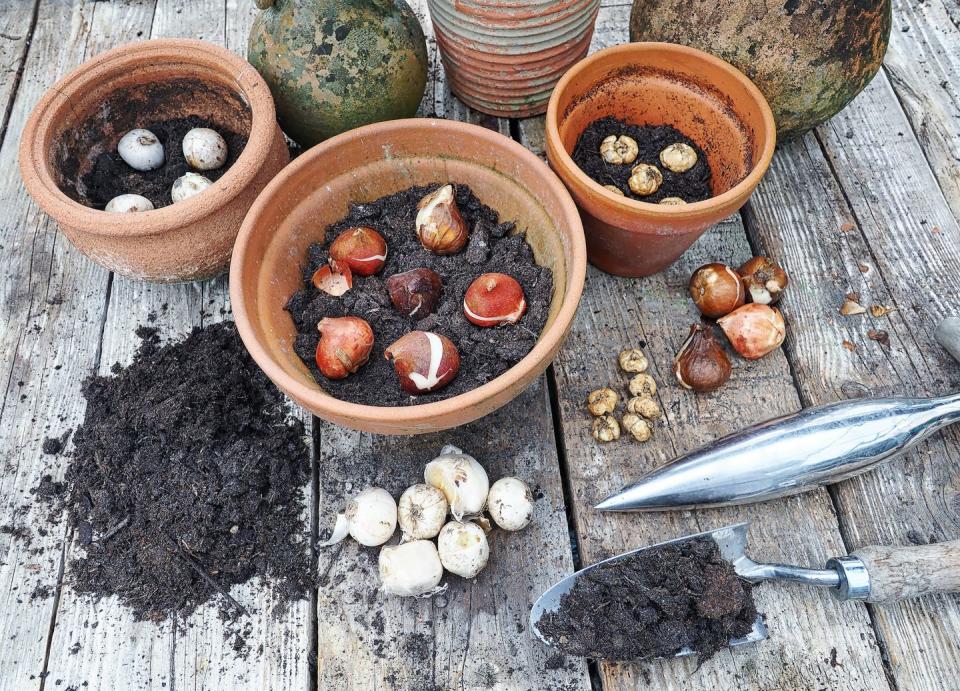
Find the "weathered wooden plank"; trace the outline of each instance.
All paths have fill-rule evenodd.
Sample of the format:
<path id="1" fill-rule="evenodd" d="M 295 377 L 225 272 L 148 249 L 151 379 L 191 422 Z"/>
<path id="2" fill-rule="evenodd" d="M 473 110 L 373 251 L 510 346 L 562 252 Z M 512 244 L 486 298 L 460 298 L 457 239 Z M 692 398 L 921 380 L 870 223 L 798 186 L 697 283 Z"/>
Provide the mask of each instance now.
<path id="1" fill-rule="evenodd" d="M 78 425 L 85 408 L 79 394 L 79 383 L 96 364 L 108 274 L 78 254 L 26 195 L 16 169 L 18 138 L 32 107 L 48 86 L 83 60 L 97 11 L 106 7 L 83 2 L 42 2 L 0 155 L 0 163 L 8 173 L 0 181 L 0 195 L 5 213 L 0 235 L 4 263 L 0 285 L 0 358 L 4 399 L 0 411 L 0 525 L 20 526 L 33 533 L 32 542 L 0 536 L 0 638 L 6 642 L 0 651 L 0 688 L 17 690 L 39 686 L 44 668 L 49 630 L 55 613 L 58 582 L 66 533 L 65 527 L 49 524 L 47 507 L 34 499 L 30 492 L 46 474 L 62 478 L 63 458 L 42 454 L 41 446 L 45 435 L 57 435 Z"/>
<path id="2" fill-rule="evenodd" d="M 21 70 L 34 29 L 35 12 L 39 5 L 39 0 L 24 2 L 20 0 L 1 0 L 0 5 L 0 119 L 0 136 L 5 132 L 13 102 L 22 74 Z"/>
<path id="3" fill-rule="evenodd" d="M 368 485 L 383 486 L 396 497 L 408 486 L 422 481 L 424 465 L 447 443 L 453 443 L 478 458 L 492 480 L 511 474 L 528 480 L 537 497 L 534 524 L 516 534 L 497 530 L 491 537 L 491 556 L 487 567 L 473 582 L 446 574 L 447 592 L 429 599 L 399 598 L 380 592 L 377 571 L 378 549 L 365 549 L 350 541 L 321 551 L 319 566 L 322 580 L 318 596 L 318 689 L 416 688 L 565 689 L 589 689 L 584 663 L 573 660 L 557 668 L 547 668 L 550 651 L 533 638 L 527 627 L 530 606 L 542 591 L 573 568 L 546 386 L 541 378 L 515 401 L 482 421 L 445 433 L 406 438 L 370 436 L 323 424 L 318 425 L 321 527 L 329 525 L 347 496 Z"/>
<path id="4" fill-rule="evenodd" d="M 222 622 L 216 604 L 201 608 L 178 627 L 134 622 L 129 612 L 112 599 L 93 606 L 66 590 L 51 653 L 51 670 L 56 662 L 65 664 L 64 677 L 75 683 L 88 679 L 91 687 L 106 688 L 129 686 L 199 688 L 306 688 L 309 675 L 308 662 L 312 610 L 309 601 L 295 604 L 278 616 L 273 616 L 273 592 L 269 584 L 256 580 L 233 589 L 230 594 L 244 605 L 250 615 L 235 623 Z M 158 286 L 114 277 L 104 332 L 101 372 L 106 372 L 114 361 L 128 363 L 139 342 L 132 332 L 136 325 L 152 322 L 166 339 L 180 339 L 195 326 L 220 320 L 229 314 L 229 298 L 226 278 L 204 283 Z M 189 3 L 160 0 L 146 33 L 153 37 L 201 37 L 223 45 L 227 31 L 223 2 Z M 240 35 L 247 32 L 252 14 L 237 12 L 230 20 L 231 48 L 237 49 Z M 84 646 L 93 652 L 71 664 L 68 644 L 79 634 L 83 634 Z M 235 632 L 242 632 L 247 649 L 239 654 L 230 646 Z M 91 634 L 80 625 L 92 616 L 103 624 Z M 142 670 L 143 648 L 147 648 L 154 663 Z M 139 678 L 128 676 L 131 668 L 138 668 Z M 111 673 L 111 669 L 123 670 L 119 679 Z"/>
<path id="5" fill-rule="evenodd" d="M 955 217 L 960 219 L 960 13 L 955 2 L 932 0 L 920 3 L 898 0 L 894 3 L 895 23 L 884 64 L 885 69 L 913 130 Z"/>
<path id="6" fill-rule="evenodd" d="M 583 301 L 569 339 L 554 365 L 576 528 L 584 565 L 624 550 L 743 520 L 750 520 L 751 554 L 762 559 L 817 565 L 844 549 L 828 493 L 821 491 L 802 497 L 748 507 L 696 512 L 611 516 L 593 511 L 592 505 L 630 480 L 680 454 L 727 432 L 800 407 L 785 356 L 778 352 L 753 364 L 735 358 L 735 371 L 729 384 L 714 395 L 697 396 L 678 388 L 672 376 L 672 358 L 698 314 L 685 289 L 691 272 L 702 263 L 719 260 L 736 265 L 752 254 L 738 216 L 712 229 L 663 275 L 639 280 L 616 279 L 591 268 Z M 767 584 L 757 591 L 758 607 L 767 614 L 772 638 L 767 642 L 722 653 L 695 672 L 693 660 L 600 666 L 605 689 L 632 689 L 646 683 L 655 688 L 885 688 L 887 684 L 868 617 L 863 607 L 841 607 L 825 593 Z M 651 441 L 641 446 L 627 439 L 604 447 L 592 440 L 584 400 L 591 389 L 611 384 L 624 393 L 626 378 L 616 365 L 617 351 L 646 340 L 666 419 Z M 601 8 L 592 50 L 625 42 L 630 5 L 605 5 Z M 520 122 L 521 141 L 540 154 L 543 146 L 543 118 Z"/>
<path id="7" fill-rule="evenodd" d="M 960 387 L 960 368 L 936 343 L 932 334 L 940 318 L 956 311 L 955 275 L 960 269 L 960 230 L 885 76 L 881 74 L 846 110 L 818 130 L 818 135 L 782 148 L 750 206 L 749 225 L 760 246 L 783 258 L 798 290 L 784 308 L 791 329 L 787 349 L 805 405 L 855 395 L 942 394 Z M 960 533 L 960 489 L 954 469 L 960 436 L 948 430 L 903 457 L 863 476 L 839 484 L 832 489 L 846 545 L 851 549 L 870 544 L 904 544 L 916 539 L 955 539 Z M 902 604 L 872 607 L 872 615 L 898 689 L 937 689 L 960 674 L 960 600 L 956 595 L 930 597 Z M 862 304 L 896 306 L 897 311 L 884 318 L 840 316 L 836 311 L 849 291 L 859 293 Z M 887 332 L 889 345 L 868 338 L 870 330 Z"/>

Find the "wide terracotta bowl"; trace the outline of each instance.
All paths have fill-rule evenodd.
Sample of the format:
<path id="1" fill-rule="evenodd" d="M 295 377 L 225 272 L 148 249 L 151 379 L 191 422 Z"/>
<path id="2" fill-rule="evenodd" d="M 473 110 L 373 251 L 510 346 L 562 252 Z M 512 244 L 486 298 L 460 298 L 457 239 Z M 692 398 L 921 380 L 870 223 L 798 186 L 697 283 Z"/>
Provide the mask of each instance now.
<path id="1" fill-rule="evenodd" d="M 131 278 L 160 282 L 174 282 L 205 279 L 222 273 L 228 265 L 236 235 L 249 206 L 271 178 L 289 161 L 289 152 L 276 121 L 274 104 L 268 87 L 252 65 L 225 49 L 199 40 L 173 39 L 140 42 L 118 47 L 88 61 L 51 87 L 36 105 L 24 129 L 20 147 L 20 168 L 27 190 L 42 209 L 59 223 L 61 229 L 79 250 L 103 266 Z M 246 148 L 228 171 L 203 193 L 181 203 L 146 212 L 129 214 L 109 213 L 86 204 L 82 178 L 102 152 L 114 149 L 121 136 L 129 130 L 156 120 L 199 115 L 222 127 L 248 136 Z"/>
<path id="2" fill-rule="evenodd" d="M 365 126 L 332 138 L 303 153 L 268 185 L 251 209 L 242 226 L 233 255 L 230 278 L 231 301 L 238 330 L 249 352 L 272 381 L 296 402 L 319 417 L 349 428 L 384 434 L 417 434 L 447 429 L 478 419 L 513 399 L 549 365 L 568 332 L 582 292 L 586 263 L 582 226 L 575 205 L 560 181 L 539 158 L 512 140 L 488 129 L 459 122 L 430 119 L 405 119 Z M 308 246 L 323 239 L 326 227 L 346 214 L 350 203 L 370 201 L 407 188 L 437 182 L 467 183 L 481 200 L 525 231 L 537 263 L 553 270 L 554 290 L 548 322 L 533 350 L 511 369 L 483 386 L 439 402 L 395 407 L 361 405 L 340 400 L 326 393 L 292 349 L 297 330 L 284 308 L 291 295 L 302 287 L 302 268 Z M 396 381 L 384 381 L 383 387 L 396 386 Z"/>
<path id="3" fill-rule="evenodd" d="M 546 149 L 549 162 L 574 196 L 584 223 L 589 261 L 603 271 L 618 275 L 636 277 L 658 273 L 678 258 L 706 229 L 736 212 L 747 200 L 767 170 L 775 147 L 776 133 L 773 115 L 763 95 L 745 75 L 724 61 L 698 50 L 669 43 L 632 43 L 604 49 L 575 64 L 559 82 L 551 98 L 546 115 Z M 571 156 L 579 136 L 593 120 L 610 115 L 635 124 L 670 124 L 685 134 L 705 152 L 712 168 L 712 198 L 680 206 L 652 204 L 617 195 L 588 177 L 574 162 Z"/>

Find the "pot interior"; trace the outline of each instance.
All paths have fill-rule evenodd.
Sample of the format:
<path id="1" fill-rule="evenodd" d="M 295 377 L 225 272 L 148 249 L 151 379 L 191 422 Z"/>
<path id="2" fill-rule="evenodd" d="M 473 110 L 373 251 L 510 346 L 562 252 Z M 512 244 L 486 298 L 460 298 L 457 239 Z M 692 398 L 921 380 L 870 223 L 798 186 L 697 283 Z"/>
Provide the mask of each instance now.
<path id="1" fill-rule="evenodd" d="M 641 54 L 644 65 L 622 66 L 600 61 L 588 66 L 569 83 L 558 104 L 558 129 L 564 149 L 572 155 L 577 139 L 590 123 L 599 118 L 611 116 L 639 125 L 671 125 L 694 141 L 707 155 L 712 171 L 711 187 L 715 197 L 731 189 L 746 177 L 760 158 L 763 147 L 763 118 L 761 106 L 745 85 L 713 64 L 687 55 L 675 56 L 664 51 L 652 51 Z"/>
<path id="2" fill-rule="evenodd" d="M 87 206 L 98 207 L 88 195 L 84 179 L 102 153 L 115 151 L 119 139 L 129 130 L 172 119 L 196 116 L 212 122 L 215 129 L 249 137 L 253 114 L 238 87 L 206 65 L 161 63 L 123 68 L 105 76 L 101 75 L 57 104 L 49 134 L 47 156 L 53 177 L 60 189 L 71 199 Z M 241 152 L 230 152 L 233 160 Z"/>
<path id="3" fill-rule="evenodd" d="M 553 270 L 554 290 L 545 331 L 554 322 L 567 288 L 567 273 L 572 261 L 572 246 L 559 226 L 564 213 L 561 199 L 537 192 L 543 188 L 538 173 L 525 162 L 515 162 L 509 154 L 472 140 L 467 132 L 452 136 L 430 132 L 426 127 L 408 127 L 380 137 L 349 137 L 340 143 L 334 140 L 306 153 L 287 169 L 289 176 L 281 186 L 268 189 L 245 224 L 252 224 L 242 261 L 243 293 L 252 328 L 272 359 L 290 375 L 311 388 L 323 390 L 292 348 L 297 335 L 294 322 L 284 308 L 291 295 L 300 288 L 308 246 L 324 239 L 326 227 L 346 215 L 350 203 L 368 202 L 416 185 L 453 182 L 469 185 L 481 201 L 499 212 L 501 221 L 515 220 L 518 232 L 525 231 L 537 263 Z"/>

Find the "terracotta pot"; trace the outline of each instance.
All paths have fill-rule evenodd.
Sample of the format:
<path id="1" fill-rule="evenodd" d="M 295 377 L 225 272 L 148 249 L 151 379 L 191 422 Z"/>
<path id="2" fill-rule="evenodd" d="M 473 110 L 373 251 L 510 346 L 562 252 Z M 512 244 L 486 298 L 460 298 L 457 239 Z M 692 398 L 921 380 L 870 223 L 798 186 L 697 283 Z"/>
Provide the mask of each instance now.
<path id="1" fill-rule="evenodd" d="M 560 76 L 588 51 L 600 2 L 595 0 L 428 0 L 435 35 L 451 90 L 465 103 L 476 110 L 502 117 L 523 117 L 544 112 L 552 90 Z"/>
<path id="2" fill-rule="evenodd" d="M 269 184 L 251 209 L 241 229 L 234 252 L 230 278 L 231 299 L 238 330 L 253 358 L 276 385 L 303 407 L 322 418 L 350 428 L 385 434 L 417 434 L 454 427 L 484 416 L 513 399 L 550 364 L 570 327 L 582 291 L 586 262 L 582 229 L 575 205 L 559 180 L 539 158 L 512 140 L 489 130 L 460 122 L 429 119 L 407 119 L 369 125 L 332 138 L 301 155 Z M 450 181 L 468 183 L 480 199 L 526 231 L 537 262 L 552 269 L 555 288 L 548 322 L 533 350 L 514 367 L 481 387 L 443 401 L 402 407 L 367 406 L 338 400 L 325 392 L 293 350 L 297 330 L 284 307 L 291 295 L 302 287 L 302 266 L 308 246 L 323 239 L 326 226 L 346 215 L 350 202 L 370 201 L 415 185 Z"/>
<path id="3" fill-rule="evenodd" d="M 560 80 L 550 100 L 545 122 L 547 159 L 575 198 L 584 223 L 589 261 L 603 271 L 622 276 L 644 276 L 660 272 L 681 255 L 707 228 L 733 214 L 745 203 L 768 168 L 775 146 L 776 135 L 773 115 L 763 95 L 747 77 L 726 62 L 695 49 L 664 43 L 633 43 L 604 49 L 579 62 Z M 587 176 L 570 157 L 579 135 L 593 120 L 610 115 L 637 124 L 670 124 L 688 136 L 706 153 L 712 169 L 712 199 L 679 206 L 652 204 L 614 194 Z"/>
<path id="4" fill-rule="evenodd" d="M 227 268 L 237 232 L 250 205 L 269 180 L 289 161 L 288 150 L 275 118 L 274 106 L 268 87 L 252 65 L 225 49 L 199 40 L 173 39 L 133 43 L 113 49 L 81 65 L 46 92 L 30 115 L 20 144 L 20 168 L 27 190 L 42 209 L 59 223 L 61 229 L 79 250 L 104 267 L 131 278 L 160 282 L 199 280 L 219 275 Z M 248 134 L 248 144 L 232 167 L 204 193 L 175 205 L 136 214 L 110 213 L 84 205 L 81 179 L 102 152 L 114 149 L 120 137 L 146 119 L 159 120 L 196 114 L 232 131 Z"/>

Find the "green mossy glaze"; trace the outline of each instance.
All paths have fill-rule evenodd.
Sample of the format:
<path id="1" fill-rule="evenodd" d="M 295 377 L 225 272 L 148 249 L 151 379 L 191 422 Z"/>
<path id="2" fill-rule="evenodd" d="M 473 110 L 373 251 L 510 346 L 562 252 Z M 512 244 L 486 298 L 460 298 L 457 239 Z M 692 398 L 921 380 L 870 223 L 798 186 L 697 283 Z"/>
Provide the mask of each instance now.
<path id="1" fill-rule="evenodd" d="M 427 78 L 427 51 L 422 29 L 412 9 L 402 0 L 275 0 L 273 6 L 263 10 L 255 20 L 249 38 L 248 59 L 264 77 L 272 92 L 280 125 L 289 136 L 303 146 L 308 147 L 337 134 L 369 123 L 414 116 L 424 94 Z"/>
<path id="2" fill-rule="evenodd" d="M 736 66 L 754 81 L 767 98 L 776 119 L 780 140 L 798 136 L 833 116 L 848 104 L 869 82 L 881 67 L 891 29 L 891 0 L 786 0 L 775 2 L 760 0 L 634 0 L 630 23 L 630 41 L 667 41 L 695 47 L 717 56 Z"/>

